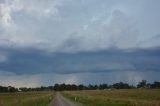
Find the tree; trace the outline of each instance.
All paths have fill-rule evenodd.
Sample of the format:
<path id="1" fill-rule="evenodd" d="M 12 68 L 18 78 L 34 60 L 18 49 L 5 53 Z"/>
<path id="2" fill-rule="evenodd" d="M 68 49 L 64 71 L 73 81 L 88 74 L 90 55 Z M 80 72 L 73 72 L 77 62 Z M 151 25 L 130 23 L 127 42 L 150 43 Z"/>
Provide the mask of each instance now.
<path id="1" fill-rule="evenodd" d="M 6 87 L 0 86 L 0 93 L 7 92 L 8 92 L 8 87 Z"/>
<path id="2" fill-rule="evenodd" d="M 151 83 L 151 88 L 160 88 L 160 82 L 156 81 L 152 84 Z"/>
<path id="3" fill-rule="evenodd" d="M 90 84 L 89 83 L 88 88 L 89 90 L 93 90 L 94 88 L 94 86 Z"/>
<path id="4" fill-rule="evenodd" d="M 138 83 L 137 88 L 145 88 L 147 84 L 147 81 L 146 80 L 142 80 L 142 81 Z"/>
<path id="5" fill-rule="evenodd" d="M 116 83 L 112 85 L 113 88 L 120 89 L 128 89 L 132 87 L 130 86 L 129 85 L 129 84 L 121 82 L 117 83 Z"/>
<path id="6" fill-rule="evenodd" d="M 18 90 L 19 89 L 9 86 L 8 87 L 8 92 L 17 92 Z"/>
<path id="7" fill-rule="evenodd" d="M 99 89 L 108 89 L 108 85 L 106 84 L 100 84 L 99 87 Z"/>
<path id="8" fill-rule="evenodd" d="M 80 84 L 79 86 L 78 84 L 78 89 L 80 90 L 84 90 L 86 87 L 84 85 Z"/>
<path id="9" fill-rule="evenodd" d="M 55 84 L 54 86 L 54 90 L 57 91 L 59 90 L 59 84 Z"/>

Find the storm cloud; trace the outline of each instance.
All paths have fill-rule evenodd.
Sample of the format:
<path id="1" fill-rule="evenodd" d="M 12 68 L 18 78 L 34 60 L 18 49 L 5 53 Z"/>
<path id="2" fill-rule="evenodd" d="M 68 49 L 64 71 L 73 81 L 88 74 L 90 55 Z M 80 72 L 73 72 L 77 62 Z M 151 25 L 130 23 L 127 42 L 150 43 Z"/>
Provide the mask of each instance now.
<path id="1" fill-rule="evenodd" d="M 124 81 L 132 83 L 136 83 L 141 80 L 144 79 L 151 81 L 156 80 L 160 80 L 158 78 L 160 67 L 159 65 L 160 61 L 160 25 L 159 0 L 149 1 L 151 0 L 123 0 L 119 1 L 115 0 L 86 0 L 33 0 L 0 0 L 0 80 L 1 80 L 0 84 L 7 85 L 21 86 L 26 85 L 23 83 L 28 83 L 28 86 L 39 86 L 45 84 L 50 84 L 58 82 L 63 83 L 100 83 L 104 80 L 107 82 Z M 25 79 L 29 77 L 35 82 L 29 84 L 30 80 Z"/>

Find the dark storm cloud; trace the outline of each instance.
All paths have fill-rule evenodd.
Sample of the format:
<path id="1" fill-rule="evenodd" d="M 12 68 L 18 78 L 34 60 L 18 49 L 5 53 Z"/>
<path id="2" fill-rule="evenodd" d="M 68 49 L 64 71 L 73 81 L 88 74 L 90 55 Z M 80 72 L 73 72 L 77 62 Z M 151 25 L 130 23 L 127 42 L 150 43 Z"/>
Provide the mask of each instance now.
<path id="1" fill-rule="evenodd" d="M 36 86 L 46 84 L 52 84 L 52 79 L 54 82 L 77 83 L 100 83 L 104 81 L 108 82 L 121 81 L 126 81 L 137 82 L 143 79 L 147 79 L 151 81 L 159 79 L 158 75 L 160 74 L 160 28 L 160 11 L 160 0 L 150 1 L 152 0 L 0 0 L 0 84 L 20 86 L 22 85 L 27 86 Z"/>
<path id="2" fill-rule="evenodd" d="M 160 48 L 140 49 L 127 49 L 123 50 L 117 49 L 112 49 L 101 51 L 89 52 L 67 53 L 62 53 L 56 52 L 58 53 L 46 52 L 38 49 L 30 48 L 13 49 L 7 48 L 2 48 L 1 46 L 0 51 L 7 57 L 7 61 L 4 61 L 0 63 L 0 69 L 8 72 L 12 72 L 20 74 L 27 74 L 46 73 L 50 72 L 63 74 L 78 73 L 86 73 L 84 72 L 95 73 L 113 71 L 159 71 L 160 69 L 159 62 L 160 64 Z"/>

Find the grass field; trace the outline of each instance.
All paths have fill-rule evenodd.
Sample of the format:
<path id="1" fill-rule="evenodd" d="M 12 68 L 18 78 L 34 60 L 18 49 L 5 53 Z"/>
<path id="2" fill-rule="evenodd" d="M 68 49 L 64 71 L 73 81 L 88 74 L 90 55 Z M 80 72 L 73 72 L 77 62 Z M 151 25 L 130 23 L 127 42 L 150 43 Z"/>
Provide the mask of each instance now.
<path id="1" fill-rule="evenodd" d="M 154 89 L 132 89 L 128 90 L 104 90 L 86 91 L 67 91 L 63 92 L 64 96 L 65 96 L 73 100 L 74 101 L 79 102 L 85 104 L 85 106 L 160 106 L 160 89 L 158 90 L 159 89 L 152 90 Z M 76 101 L 75 99 L 76 97 Z"/>
<path id="2" fill-rule="evenodd" d="M 0 106 L 47 106 L 48 103 L 52 100 L 54 96 L 53 92 L 22 92 L 20 93 L 1 93 L 0 96 Z"/>

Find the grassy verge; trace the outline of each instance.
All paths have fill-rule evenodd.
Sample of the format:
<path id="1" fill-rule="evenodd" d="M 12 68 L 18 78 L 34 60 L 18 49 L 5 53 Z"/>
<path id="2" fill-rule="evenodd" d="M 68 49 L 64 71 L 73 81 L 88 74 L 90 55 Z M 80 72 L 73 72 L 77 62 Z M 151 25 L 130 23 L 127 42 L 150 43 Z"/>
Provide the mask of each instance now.
<path id="1" fill-rule="evenodd" d="M 47 106 L 48 103 L 51 102 L 54 96 L 53 92 L 23 92 L 21 93 L 6 93 L 0 94 L 0 106 Z"/>
<path id="2" fill-rule="evenodd" d="M 86 105 L 87 106 L 160 106 L 160 90 L 155 90 L 149 89 L 151 90 L 143 89 L 134 89 L 130 90 L 113 90 L 109 91 L 105 90 L 85 91 L 69 91 L 63 92 L 64 96 L 65 96 L 70 99 L 74 101 L 82 103 Z"/>

